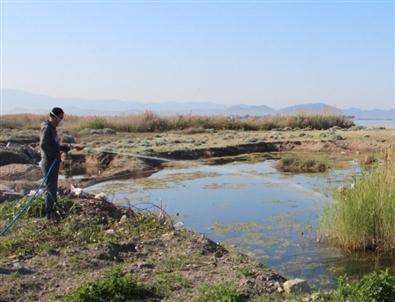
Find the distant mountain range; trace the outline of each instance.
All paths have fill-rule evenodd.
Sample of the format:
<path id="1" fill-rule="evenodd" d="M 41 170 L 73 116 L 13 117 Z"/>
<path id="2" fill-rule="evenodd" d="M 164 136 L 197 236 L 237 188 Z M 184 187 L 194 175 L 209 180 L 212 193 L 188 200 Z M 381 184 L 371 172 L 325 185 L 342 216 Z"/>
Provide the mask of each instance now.
<path id="1" fill-rule="evenodd" d="M 341 109 L 322 103 L 301 104 L 284 108 L 277 110 L 264 105 L 235 105 L 229 106 L 206 102 L 176 102 L 154 103 L 144 103 L 111 99 L 104 100 L 58 97 L 36 94 L 14 89 L 2 89 L 3 103 L 3 114 L 24 113 L 48 113 L 49 109 L 56 106 L 61 106 L 68 114 L 87 115 L 123 115 L 135 113 L 141 113 L 148 110 L 155 112 L 162 115 L 185 114 L 212 115 L 231 115 L 246 116 L 244 115 L 259 116 L 281 114 L 285 115 L 301 113 L 328 113 L 341 114 L 354 117 L 358 119 L 395 119 L 395 108 L 388 110 L 372 109 L 374 110 L 364 110 L 357 108 Z"/>

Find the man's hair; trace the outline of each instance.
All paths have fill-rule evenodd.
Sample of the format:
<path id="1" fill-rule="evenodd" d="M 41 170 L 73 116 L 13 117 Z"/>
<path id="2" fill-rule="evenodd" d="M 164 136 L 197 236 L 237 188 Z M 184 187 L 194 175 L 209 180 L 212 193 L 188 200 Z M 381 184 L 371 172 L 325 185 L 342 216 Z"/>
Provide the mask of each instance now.
<path id="1" fill-rule="evenodd" d="M 50 113 L 50 116 L 58 116 L 62 114 L 64 114 L 64 112 L 62 108 L 58 107 L 54 107 Z"/>

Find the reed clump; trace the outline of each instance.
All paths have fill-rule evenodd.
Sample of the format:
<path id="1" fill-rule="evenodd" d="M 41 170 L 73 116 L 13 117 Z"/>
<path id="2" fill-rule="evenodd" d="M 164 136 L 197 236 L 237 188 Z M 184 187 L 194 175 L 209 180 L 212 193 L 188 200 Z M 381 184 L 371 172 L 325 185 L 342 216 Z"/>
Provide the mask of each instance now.
<path id="1" fill-rule="evenodd" d="M 286 157 L 288 158 L 283 158 L 277 161 L 276 166 L 277 169 L 282 172 L 301 173 L 322 173 L 326 171 L 329 167 L 325 160 L 311 159 L 305 159 L 293 157 Z"/>
<path id="2" fill-rule="evenodd" d="M 373 250 L 387 254 L 395 252 L 395 148 L 393 145 L 386 153 L 385 162 L 381 165 L 363 175 L 353 186 L 336 193 L 334 201 L 325 208 L 323 214 L 321 221 L 320 232 L 321 237 L 347 250 L 354 251 L 366 251 Z"/>
<path id="3" fill-rule="evenodd" d="M 149 111 L 143 112 L 145 113 L 123 116 L 86 116 L 66 115 L 65 122 L 66 129 L 78 131 L 84 129 L 100 129 L 111 128 L 120 132 L 154 132 L 177 131 L 190 131 L 196 129 L 200 131 L 204 131 L 208 129 L 219 130 L 230 130 L 251 131 L 281 129 L 287 128 L 292 129 L 317 129 L 321 130 L 328 129 L 332 127 L 348 128 L 354 125 L 351 119 L 343 116 L 327 114 L 310 114 L 288 115 L 264 116 L 257 117 L 251 116 L 238 117 L 232 116 L 211 116 L 189 115 L 161 116 Z M 31 114 L 2 115 L 1 122 L 2 128 L 30 128 L 39 129 L 41 123 L 48 116 Z"/>

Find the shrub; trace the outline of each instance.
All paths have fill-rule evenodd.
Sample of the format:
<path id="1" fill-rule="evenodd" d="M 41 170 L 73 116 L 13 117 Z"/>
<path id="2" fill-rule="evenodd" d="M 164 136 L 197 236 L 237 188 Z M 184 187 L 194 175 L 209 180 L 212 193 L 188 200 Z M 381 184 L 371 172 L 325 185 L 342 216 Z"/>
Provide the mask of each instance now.
<path id="1" fill-rule="evenodd" d="M 349 283 L 346 277 L 339 278 L 339 284 L 336 293 L 335 301 L 344 302 L 390 302 L 395 301 L 395 277 L 391 276 L 387 270 L 379 273 L 375 272 L 365 276 L 358 282 L 353 283 Z"/>

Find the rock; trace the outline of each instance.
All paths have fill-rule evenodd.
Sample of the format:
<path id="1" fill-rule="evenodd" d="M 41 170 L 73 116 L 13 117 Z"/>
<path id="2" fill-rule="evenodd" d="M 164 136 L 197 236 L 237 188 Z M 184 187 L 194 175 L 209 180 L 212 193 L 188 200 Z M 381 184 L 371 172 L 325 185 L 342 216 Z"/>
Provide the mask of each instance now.
<path id="1" fill-rule="evenodd" d="M 302 279 L 293 279 L 285 282 L 284 281 L 283 287 L 285 292 L 289 294 L 296 294 L 300 293 L 304 294 L 306 293 L 310 293 L 310 288 L 306 281 Z"/>
<path id="2" fill-rule="evenodd" d="M 29 146 L 24 146 L 9 144 L 8 142 L 7 147 L 0 147 L 0 166 L 12 164 L 32 164 L 40 160 L 40 155 L 38 151 Z"/>
<path id="3" fill-rule="evenodd" d="M 299 137 L 303 137 L 306 136 L 306 133 L 303 133 L 303 132 L 299 134 Z"/>
<path id="4" fill-rule="evenodd" d="M 43 175 L 41 170 L 37 165 L 29 164 L 7 164 L 9 165 L 0 166 L 0 180 L 14 181 L 17 180 L 25 180 L 36 181 L 41 179 Z"/>
<path id="5" fill-rule="evenodd" d="M 181 229 L 184 225 L 185 224 L 181 221 L 178 222 L 173 225 L 173 227 L 176 229 Z"/>
<path id="6" fill-rule="evenodd" d="M 91 129 L 89 130 L 90 134 L 107 135 L 111 135 L 116 134 L 116 131 L 113 129 L 109 128 L 106 128 L 102 129 Z"/>
<path id="7" fill-rule="evenodd" d="M 143 262 L 138 264 L 138 268 L 143 269 L 152 269 L 156 266 L 154 264 L 146 262 Z"/>
<path id="8" fill-rule="evenodd" d="M 20 193 L 18 193 L 11 191 L 0 191 L 0 202 L 7 201 L 11 201 L 21 199 L 24 195 Z"/>
<path id="9" fill-rule="evenodd" d="M 4 149 L 0 150 L 0 166 L 17 163 L 20 164 L 26 164 L 31 163 L 31 160 L 28 155 L 25 154 L 14 150 L 9 150 Z"/>
<path id="10" fill-rule="evenodd" d="M 70 192 L 73 196 L 74 195 L 78 197 L 79 197 L 83 192 L 82 188 L 77 188 L 72 185 L 71 186 Z"/>
<path id="11" fill-rule="evenodd" d="M 63 135 L 62 140 L 63 143 L 70 144 L 76 143 L 76 142 L 75 138 L 71 135 Z"/>
<path id="12" fill-rule="evenodd" d="M 97 200 L 107 200 L 107 196 L 106 195 L 104 192 L 100 192 L 102 193 L 96 194 L 94 198 Z"/>
<path id="13" fill-rule="evenodd" d="M 253 137 L 249 137 L 244 140 L 249 143 L 253 143 L 257 142 L 257 138 Z"/>
<path id="14" fill-rule="evenodd" d="M 326 136 L 328 135 L 324 132 L 321 132 L 319 135 L 319 137 L 324 138 L 328 137 Z"/>
<path id="15" fill-rule="evenodd" d="M 119 220 L 119 224 L 124 224 L 127 220 L 127 216 L 126 215 L 122 215 L 121 219 Z"/>

